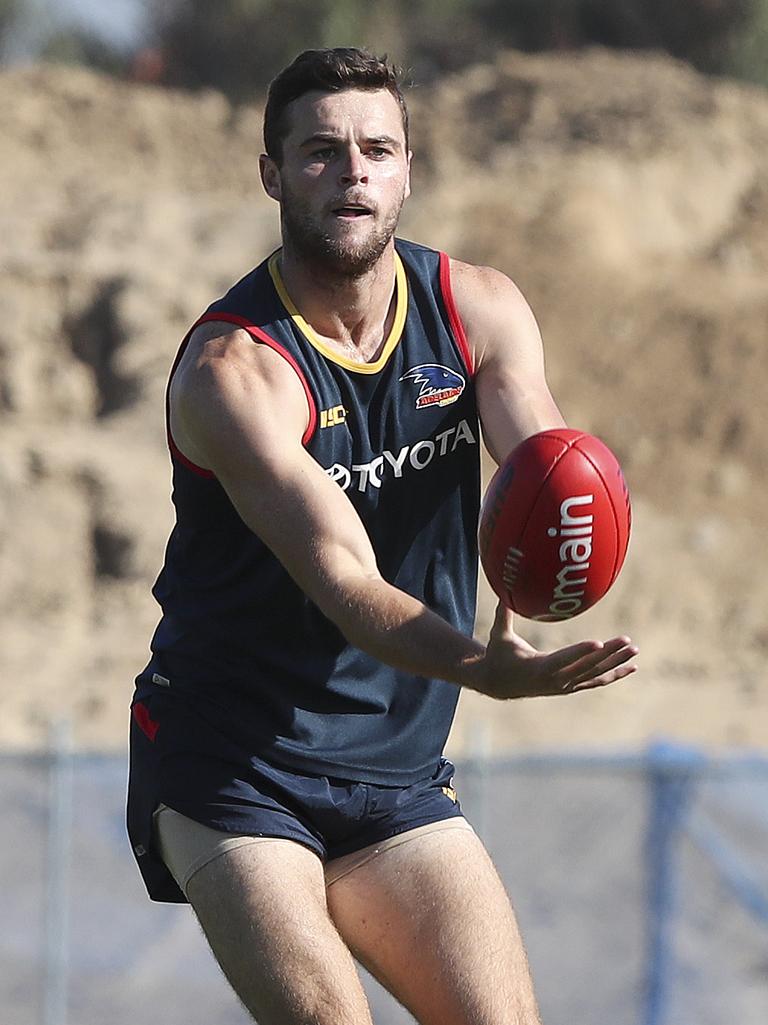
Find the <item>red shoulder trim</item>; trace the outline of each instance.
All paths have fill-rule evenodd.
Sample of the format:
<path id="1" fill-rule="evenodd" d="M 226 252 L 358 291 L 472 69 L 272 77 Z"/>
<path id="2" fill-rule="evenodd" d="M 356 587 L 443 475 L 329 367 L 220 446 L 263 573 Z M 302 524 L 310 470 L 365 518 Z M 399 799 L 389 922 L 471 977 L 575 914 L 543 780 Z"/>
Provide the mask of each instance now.
<path id="1" fill-rule="evenodd" d="M 465 366 L 470 377 L 474 377 L 475 370 L 472 355 L 463 325 L 456 306 L 451 285 L 450 270 L 450 261 L 448 255 L 444 252 L 440 252 L 440 285 L 442 294 L 455 340 L 464 361 Z"/>
<path id="2" fill-rule="evenodd" d="M 166 432 L 167 441 L 172 457 L 184 465 L 188 469 L 202 477 L 215 480 L 215 475 L 211 470 L 200 467 L 185 456 L 178 448 L 173 438 L 170 423 L 170 388 L 172 379 L 185 351 L 193 332 L 201 321 L 197 321 L 189 330 L 181 343 L 170 372 L 166 392 L 165 402 Z"/>
<path id="3" fill-rule="evenodd" d="M 166 425 L 169 448 L 173 456 L 189 469 L 204 477 L 215 478 L 215 474 L 210 470 L 198 466 L 186 457 L 177 447 L 172 436 L 170 426 L 170 383 L 182 357 L 193 331 L 203 323 L 219 321 L 234 324 L 244 329 L 258 342 L 268 346 L 284 358 L 295 371 L 304 390 L 307 401 L 309 413 L 308 425 L 302 437 L 302 444 L 306 445 L 315 432 L 317 424 L 317 407 L 306 377 L 294 357 L 283 346 L 261 329 L 243 318 L 230 313 L 206 313 L 195 322 L 183 340 L 171 370 L 166 395 Z"/>

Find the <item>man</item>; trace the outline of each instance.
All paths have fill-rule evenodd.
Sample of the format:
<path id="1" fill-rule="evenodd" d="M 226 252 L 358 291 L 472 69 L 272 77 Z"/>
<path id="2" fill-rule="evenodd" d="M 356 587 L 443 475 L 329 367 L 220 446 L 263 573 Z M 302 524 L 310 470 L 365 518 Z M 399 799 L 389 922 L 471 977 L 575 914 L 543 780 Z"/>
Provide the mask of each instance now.
<path id="1" fill-rule="evenodd" d="M 133 715 L 129 829 L 139 864 L 153 899 L 190 901 L 231 984 L 260 1025 L 361 1025 L 372 1022 L 352 958 L 359 960 L 425 1025 L 531 1025 L 539 1021 L 524 953 L 508 898 L 480 842 L 461 815 L 442 753 L 461 686 L 498 698 L 562 694 L 611 683 L 629 674 L 635 650 L 624 636 L 540 654 L 514 633 L 511 614 L 500 608 L 487 646 L 473 639 L 479 475 L 478 412 L 487 446 L 498 462 L 526 436 L 564 423 L 545 384 L 540 338 L 532 315 L 516 287 L 498 271 L 470 266 L 393 236 L 410 183 L 407 112 L 391 66 L 363 51 L 343 49 L 305 52 L 272 83 L 265 114 L 264 189 L 280 206 L 283 247 L 211 307 L 183 343 L 168 385 L 168 419 L 177 521 L 155 593 L 163 608 L 150 664 L 138 679 Z"/>

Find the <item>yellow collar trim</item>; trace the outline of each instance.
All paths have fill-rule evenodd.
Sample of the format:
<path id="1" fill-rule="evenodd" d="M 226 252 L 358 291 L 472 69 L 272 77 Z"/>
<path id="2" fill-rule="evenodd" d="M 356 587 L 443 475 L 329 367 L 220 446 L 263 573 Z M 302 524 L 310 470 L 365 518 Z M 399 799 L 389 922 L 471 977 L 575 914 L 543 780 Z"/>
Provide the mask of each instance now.
<path id="1" fill-rule="evenodd" d="M 399 255 L 395 253 L 396 309 L 392 327 L 380 355 L 375 361 L 367 363 L 355 361 L 344 356 L 325 343 L 300 313 L 286 290 L 278 265 L 279 250 L 269 258 L 268 269 L 277 292 L 281 301 L 297 327 L 315 349 L 331 361 L 351 371 L 368 374 L 376 373 L 382 369 L 401 339 L 406 319 L 408 303 L 407 280 L 405 270 Z"/>

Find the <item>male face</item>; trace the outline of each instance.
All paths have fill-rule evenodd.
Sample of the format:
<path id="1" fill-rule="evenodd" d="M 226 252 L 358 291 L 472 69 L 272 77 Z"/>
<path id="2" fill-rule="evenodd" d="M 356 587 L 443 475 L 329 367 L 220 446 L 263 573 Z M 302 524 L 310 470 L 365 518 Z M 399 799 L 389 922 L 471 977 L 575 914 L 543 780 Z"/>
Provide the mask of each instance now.
<path id="1" fill-rule="evenodd" d="M 351 89 L 336 93 L 313 91 L 295 100 L 287 109 L 289 132 L 284 139 L 280 164 L 265 156 L 261 157 L 261 173 L 266 192 L 280 203 L 284 246 L 294 255 L 335 276 L 353 278 L 362 275 L 377 262 L 393 236 L 405 198 L 409 195 L 410 154 L 406 149 L 402 115 L 396 99 L 385 89 L 375 91 Z"/>

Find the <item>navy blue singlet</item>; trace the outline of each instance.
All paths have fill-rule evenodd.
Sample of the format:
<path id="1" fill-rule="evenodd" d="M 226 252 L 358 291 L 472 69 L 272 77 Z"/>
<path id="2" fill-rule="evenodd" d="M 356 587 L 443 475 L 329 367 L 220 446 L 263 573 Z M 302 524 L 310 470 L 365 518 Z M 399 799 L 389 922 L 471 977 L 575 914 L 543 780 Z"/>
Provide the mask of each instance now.
<path id="1" fill-rule="evenodd" d="M 435 772 L 455 711 L 459 688 L 442 680 L 419 678 L 389 667 L 348 644 L 338 630 L 303 593 L 261 540 L 244 524 L 213 474 L 194 465 L 176 448 L 168 432 L 173 461 L 173 498 L 177 519 L 154 592 L 164 614 L 152 641 L 152 660 L 138 679 L 139 693 L 168 680 L 173 691 L 191 693 L 212 724 L 246 750 L 282 766 L 343 779 L 404 786 Z M 479 437 L 470 354 L 451 294 L 448 257 L 423 247 L 397 240 L 396 319 L 379 359 L 367 364 L 354 363 L 326 347 L 300 315 L 284 289 L 275 253 L 211 306 L 202 320 L 229 321 L 248 330 L 257 344 L 269 344 L 291 364 L 305 389 L 311 417 L 303 445 L 350 499 L 369 533 L 383 578 L 422 601 L 460 631 L 470 635 L 474 621 L 477 567 L 476 532 L 479 501 Z"/>

